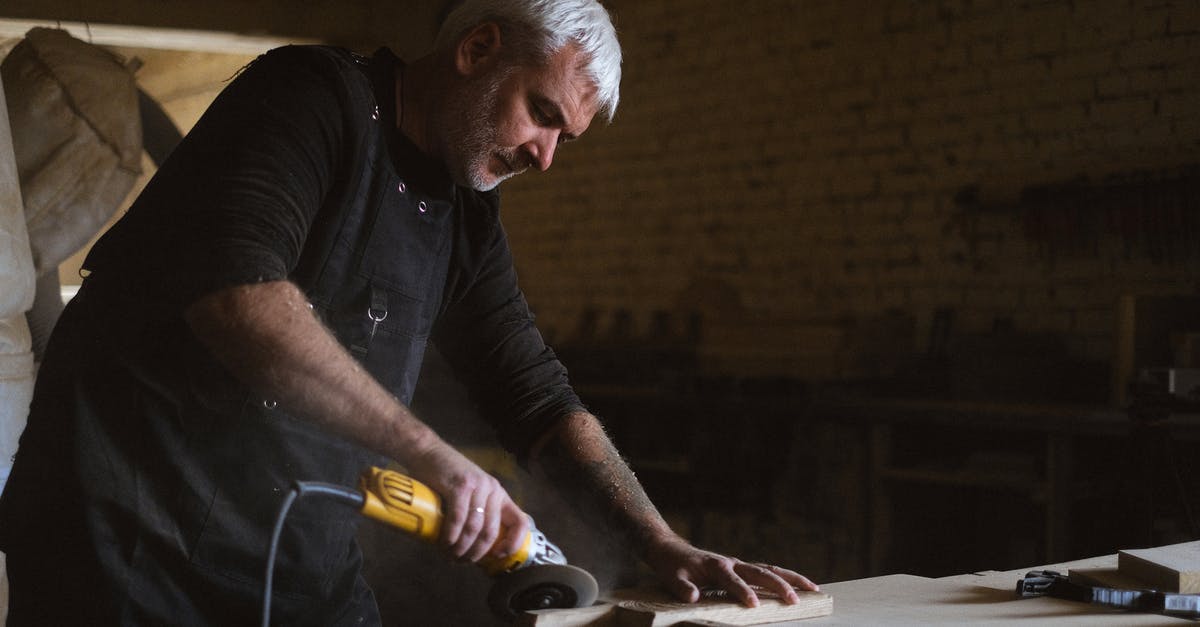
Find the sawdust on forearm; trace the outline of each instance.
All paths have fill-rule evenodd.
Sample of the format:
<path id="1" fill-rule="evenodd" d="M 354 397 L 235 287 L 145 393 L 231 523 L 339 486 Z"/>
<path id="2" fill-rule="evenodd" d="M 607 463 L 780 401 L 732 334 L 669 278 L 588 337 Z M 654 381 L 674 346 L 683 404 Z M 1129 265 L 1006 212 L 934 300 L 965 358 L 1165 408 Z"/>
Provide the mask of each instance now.
<path id="1" fill-rule="evenodd" d="M 606 530 L 618 533 L 635 553 L 644 556 L 654 543 L 675 536 L 626 462 L 622 458 L 596 417 L 586 412 L 579 411 L 569 415 L 533 449 L 532 462 L 563 496 L 579 509 L 584 518 L 601 522 Z"/>

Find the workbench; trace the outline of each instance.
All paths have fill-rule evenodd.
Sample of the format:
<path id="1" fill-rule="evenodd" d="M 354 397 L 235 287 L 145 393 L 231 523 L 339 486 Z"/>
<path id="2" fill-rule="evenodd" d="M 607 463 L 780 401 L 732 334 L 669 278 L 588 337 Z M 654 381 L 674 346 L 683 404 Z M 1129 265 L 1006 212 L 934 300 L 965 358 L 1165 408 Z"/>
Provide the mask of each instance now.
<path id="1" fill-rule="evenodd" d="M 1015 583 L 1029 571 L 1044 569 L 1055 570 L 1065 574 L 1073 568 L 1117 568 L 1117 554 L 1007 571 L 989 571 L 936 578 L 897 574 L 822 585 L 822 591 L 834 596 L 834 612 L 831 616 L 773 624 L 778 626 L 873 625 L 995 625 L 1095 626 L 1183 625 L 1196 622 L 1155 614 L 1140 614 L 1051 597 L 1019 598 L 1015 592 Z"/>
<path id="2" fill-rule="evenodd" d="M 935 578 L 904 574 L 895 574 L 821 585 L 821 595 L 832 597 L 832 613 L 828 615 L 763 623 L 757 621 L 778 617 L 777 603 L 734 617 L 729 615 L 706 622 L 700 614 L 679 619 L 662 615 L 651 619 L 622 612 L 630 599 L 664 599 L 662 591 L 654 587 L 619 590 L 604 596 L 607 600 L 593 607 L 576 610 L 546 610 L 525 614 L 517 625 L 540 627 L 614 627 L 627 624 L 650 625 L 751 624 L 794 627 L 885 625 L 958 625 L 1121 626 L 1197 624 L 1190 620 L 1149 613 L 1139 613 L 1047 596 L 1020 598 L 1015 591 L 1017 582 L 1032 570 L 1053 570 L 1065 575 L 1074 570 L 1088 569 L 1094 577 L 1116 577 L 1112 574 L 1096 573 L 1096 569 L 1117 570 L 1119 557 L 1115 554 L 1091 558 L 1004 571 L 988 571 Z M 1200 540 L 1161 548 L 1182 559 L 1200 550 Z"/>

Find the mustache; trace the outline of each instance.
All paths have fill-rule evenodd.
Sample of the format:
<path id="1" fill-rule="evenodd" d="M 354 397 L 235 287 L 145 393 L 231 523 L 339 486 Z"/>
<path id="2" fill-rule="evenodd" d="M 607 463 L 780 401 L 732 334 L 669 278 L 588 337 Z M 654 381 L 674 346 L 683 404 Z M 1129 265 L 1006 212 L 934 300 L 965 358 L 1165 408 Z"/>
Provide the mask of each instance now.
<path id="1" fill-rule="evenodd" d="M 499 158 L 512 173 L 517 174 L 523 172 L 532 166 L 532 161 L 528 155 L 516 150 L 503 150 L 498 153 Z"/>

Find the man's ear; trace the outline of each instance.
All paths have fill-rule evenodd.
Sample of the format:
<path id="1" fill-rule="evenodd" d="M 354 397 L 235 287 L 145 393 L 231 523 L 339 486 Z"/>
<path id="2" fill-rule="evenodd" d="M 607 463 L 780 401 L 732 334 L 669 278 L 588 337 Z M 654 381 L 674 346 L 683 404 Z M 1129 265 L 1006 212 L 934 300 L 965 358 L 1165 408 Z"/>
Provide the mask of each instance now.
<path id="1" fill-rule="evenodd" d="M 498 25 L 492 22 L 485 22 L 473 28 L 464 35 L 456 49 L 455 64 L 458 71 L 465 76 L 469 76 L 489 67 L 499 58 L 502 43 L 500 29 Z"/>

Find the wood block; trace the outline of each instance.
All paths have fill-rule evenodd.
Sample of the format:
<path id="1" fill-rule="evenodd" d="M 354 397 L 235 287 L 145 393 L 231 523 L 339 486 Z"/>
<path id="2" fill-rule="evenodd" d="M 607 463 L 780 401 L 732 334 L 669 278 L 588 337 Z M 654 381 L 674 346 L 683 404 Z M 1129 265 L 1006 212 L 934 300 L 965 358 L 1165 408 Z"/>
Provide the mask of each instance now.
<path id="1" fill-rule="evenodd" d="M 527 611 L 519 615 L 514 623 L 516 627 L 616 627 L 615 607 L 606 603 L 583 608 L 567 609 L 556 609 Z"/>
<path id="2" fill-rule="evenodd" d="M 1145 581 L 1122 573 L 1115 568 L 1073 568 L 1068 571 L 1069 582 L 1083 585 L 1104 587 L 1131 590 L 1149 589 L 1155 587 Z"/>
<path id="3" fill-rule="evenodd" d="M 1193 594 L 1200 593 L 1200 541 L 1191 542 L 1145 549 L 1121 550 L 1118 555 L 1118 569 L 1121 573 L 1144 581 L 1152 587 L 1162 591 Z"/>
<path id="4" fill-rule="evenodd" d="M 817 592 L 798 592 L 801 602 L 795 605 L 786 605 L 772 596 L 760 593 L 760 607 L 746 608 L 731 600 L 722 592 L 706 592 L 697 604 L 680 603 L 658 589 L 631 588 L 614 591 L 604 596 L 604 602 L 587 608 L 528 611 L 519 616 L 515 624 L 521 627 L 646 627 L 699 625 L 735 627 L 824 616 L 832 614 L 832 596 Z"/>
<path id="5" fill-rule="evenodd" d="M 726 598 L 703 598 L 694 605 L 665 599 L 630 600 L 618 602 L 616 612 L 617 624 L 623 627 L 655 627 L 702 622 L 734 626 L 757 625 L 767 623 L 810 618 L 830 615 L 834 609 L 831 595 L 819 592 L 799 592 L 800 602 L 790 606 L 775 598 L 760 598 L 760 605 L 756 608 L 748 608 Z"/>

